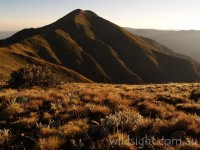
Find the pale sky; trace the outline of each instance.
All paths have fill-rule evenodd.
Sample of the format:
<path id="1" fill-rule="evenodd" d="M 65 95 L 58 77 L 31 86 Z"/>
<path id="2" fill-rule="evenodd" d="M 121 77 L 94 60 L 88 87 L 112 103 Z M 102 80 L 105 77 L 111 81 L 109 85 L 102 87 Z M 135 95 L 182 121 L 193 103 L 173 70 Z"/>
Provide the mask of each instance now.
<path id="1" fill-rule="evenodd" d="M 92 0 L 38 0 L 0 0 L 0 31 L 16 31 L 20 30 L 24 28 L 36 27 L 40 27 L 46 25 L 55 21 L 72 11 L 79 8 L 85 10 L 91 10 L 100 16 L 117 24 L 123 27 L 142 28 L 160 29 L 175 30 L 200 30 L 200 0 Z"/>

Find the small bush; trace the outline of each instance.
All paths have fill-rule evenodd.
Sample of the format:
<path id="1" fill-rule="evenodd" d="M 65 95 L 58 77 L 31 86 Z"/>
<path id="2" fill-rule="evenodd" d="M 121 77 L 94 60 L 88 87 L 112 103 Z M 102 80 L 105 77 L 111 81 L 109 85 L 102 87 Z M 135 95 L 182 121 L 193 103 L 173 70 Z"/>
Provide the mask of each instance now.
<path id="1" fill-rule="evenodd" d="M 132 110 L 133 111 L 127 111 L 121 112 L 121 111 L 113 113 L 115 114 L 110 114 L 110 115 L 106 117 L 105 122 L 106 123 L 104 123 L 107 128 L 111 129 L 111 131 L 116 131 L 121 130 L 129 132 L 130 131 L 134 130 L 134 128 L 138 128 L 137 127 L 144 119 L 140 114 Z"/>
<path id="2" fill-rule="evenodd" d="M 15 88 L 26 88 L 35 86 L 50 87 L 56 86 L 60 84 L 62 79 L 54 70 L 49 67 L 45 66 L 29 65 L 25 67 L 11 73 L 10 77 L 11 77 L 8 83 L 10 87 Z"/>

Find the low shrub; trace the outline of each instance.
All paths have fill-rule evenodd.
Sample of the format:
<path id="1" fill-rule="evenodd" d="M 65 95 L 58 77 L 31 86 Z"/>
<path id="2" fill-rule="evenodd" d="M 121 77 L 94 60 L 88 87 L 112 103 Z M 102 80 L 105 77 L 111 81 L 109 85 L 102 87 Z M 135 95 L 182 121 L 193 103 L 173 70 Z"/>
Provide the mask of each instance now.
<path id="1" fill-rule="evenodd" d="M 62 79 L 54 70 L 47 66 L 41 65 L 29 65 L 25 67 L 11 73 L 10 78 L 10 79 L 8 82 L 8 83 L 11 88 L 26 88 L 35 86 L 50 87 L 56 86 L 60 84 Z"/>

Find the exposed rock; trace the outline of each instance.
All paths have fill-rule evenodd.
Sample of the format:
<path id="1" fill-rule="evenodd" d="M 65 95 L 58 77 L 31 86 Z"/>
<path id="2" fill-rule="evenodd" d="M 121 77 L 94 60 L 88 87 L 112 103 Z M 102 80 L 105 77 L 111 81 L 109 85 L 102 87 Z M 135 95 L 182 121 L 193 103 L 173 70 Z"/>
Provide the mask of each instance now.
<path id="1" fill-rule="evenodd" d="M 173 132 L 171 136 L 172 140 L 178 140 L 185 141 L 186 139 L 186 133 L 183 131 L 176 131 L 174 132 Z"/>
<path id="2" fill-rule="evenodd" d="M 95 125 L 91 126 L 88 130 L 88 133 L 89 137 L 102 139 L 103 138 L 107 137 L 108 136 L 108 132 L 104 126 L 100 125 Z"/>
<path id="3" fill-rule="evenodd" d="M 196 90 L 192 90 L 192 91 L 190 95 L 190 99 L 195 101 L 196 103 L 200 98 L 200 91 Z"/>

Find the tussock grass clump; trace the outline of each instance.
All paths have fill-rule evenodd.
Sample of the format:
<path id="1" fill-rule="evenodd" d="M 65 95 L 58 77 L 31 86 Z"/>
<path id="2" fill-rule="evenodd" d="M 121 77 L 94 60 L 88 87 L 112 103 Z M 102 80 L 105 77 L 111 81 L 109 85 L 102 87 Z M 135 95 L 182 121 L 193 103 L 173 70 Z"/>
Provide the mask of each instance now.
<path id="1" fill-rule="evenodd" d="M 40 149 L 45 150 L 52 150 L 59 149 L 64 143 L 64 139 L 60 138 L 62 137 L 56 136 L 49 136 L 51 137 L 43 138 L 39 139 L 38 146 Z"/>
<path id="2" fill-rule="evenodd" d="M 0 130 L 0 146 L 2 147 L 9 142 L 10 138 L 11 138 L 11 134 L 9 129 L 2 129 L 4 130 Z"/>
<path id="3" fill-rule="evenodd" d="M 73 120 L 75 121 L 70 121 L 68 124 L 64 125 L 59 128 L 59 131 L 62 133 L 68 138 L 83 137 L 85 135 L 85 131 L 88 127 L 87 121 L 85 120 Z"/>
<path id="4" fill-rule="evenodd" d="M 172 117 L 172 112 L 176 109 L 172 106 L 164 103 L 156 103 L 152 101 L 153 102 L 151 102 L 145 101 L 147 102 L 138 103 L 138 105 L 137 106 L 139 111 L 143 116 L 152 118 L 156 119 L 154 118 L 165 118 L 167 119 Z"/>
<path id="5" fill-rule="evenodd" d="M 51 126 L 42 126 L 40 129 L 40 131 L 41 135 L 49 137 L 47 136 L 49 136 L 57 134 L 57 130 L 54 128 L 49 127 Z"/>
<path id="6" fill-rule="evenodd" d="M 195 115 L 187 115 L 184 113 L 180 112 L 178 117 L 172 121 L 170 126 L 169 124 L 169 133 L 173 134 L 172 133 L 172 132 L 177 131 L 182 131 L 187 132 L 185 133 L 189 136 L 192 136 L 194 139 L 199 138 L 200 138 L 200 127 L 199 129 L 200 124 L 200 120 L 199 116 Z"/>
<path id="7" fill-rule="evenodd" d="M 157 96 L 159 101 L 163 101 L 163 102 L 175 105 L 178 104 L 187 102 L 186 101 L 186 99 L 176 96 L 177 97 L 173 96 L 165 95 L 160 95 L 160 94 Z"/>
<path id="8" fill-rule="evenodd" d="M 9 86 L 13 88 L 27 88 L 35 86 L 50 87 L 58 85 L 62 82 L 61 78 L 52 68 L 45 66 L 29 65 L 25 67 L 11 73 L 10 78 L 10 79 L 8 82 Z"/>
<path id="9" fill-rule="evenodd" d="M 0 112 L 1 118 L 4 119 L 11 119 L 16 115 L 22 113 L 24 109 L 23 108 L 21 104 L 17 103 L 12 103 L 6 107 L 5 108 L 4 110 Z"/>
<path id="10" fill-rule="evenodd" d="M 86 106 L 86 109 L 88 109 L 90 117 L 91 116 L 99 116 L 104 117 L 109 114 L 111 110 L 106 106 L 99 105 L 89 104 L 89 102 Z"/>
<path id="11" fill-rule="evenodd" d="M 192 103 L 194 104 L 190 103 L 188 104 L 177 104 L 176 107 L 178 110 L 181 110 L 186 112 L 189 113 L 200 115 L 200 104 L 198 104 Z"/>

